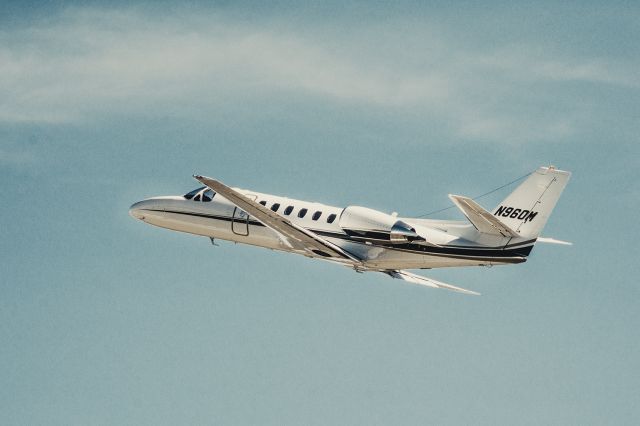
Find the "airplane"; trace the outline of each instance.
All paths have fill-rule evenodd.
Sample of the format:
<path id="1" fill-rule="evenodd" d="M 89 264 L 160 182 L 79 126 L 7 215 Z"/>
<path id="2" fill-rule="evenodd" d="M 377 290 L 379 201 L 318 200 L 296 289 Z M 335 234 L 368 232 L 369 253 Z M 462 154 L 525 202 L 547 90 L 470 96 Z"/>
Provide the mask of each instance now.
<path id="1" fill-rule="evenodd" d="M 172 230 L 208 237 L 215 246 L 215 238 L 293 253 L 346 266 L 358 272 L 378 272 L 410 283 L 475 295 L 479 293 L 416 274 L 407 270 L 467 266 L 489 266 L 521 263 L 526 261 L 536 242 L 571 244 L 558 240 L 539 236 L 572 173 L 549 166 L 543 166 L 534 171 L 490 213 L 470 197 L 449 194 L 451 201 L 466 216 L 466 221 L 440 220 L 403 217 L 360 206 L 338 207 L 231 187 L 215 179 L 199 175 L 192 176 L 203 185 L 182 196 L 159 196 L 140 201 L 130 206 L 129 215 L 146 223 Z"/>

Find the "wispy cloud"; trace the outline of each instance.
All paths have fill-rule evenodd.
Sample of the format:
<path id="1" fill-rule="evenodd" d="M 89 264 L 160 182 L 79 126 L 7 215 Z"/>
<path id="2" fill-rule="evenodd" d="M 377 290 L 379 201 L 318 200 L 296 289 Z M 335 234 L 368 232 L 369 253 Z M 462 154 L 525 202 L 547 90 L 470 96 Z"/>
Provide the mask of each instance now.
<path id="1" fill-rule="evenodd" d="M 338 36 L 326 31 L 302 31 L 296 28 L 238 22 L 211 11 L 205 17 L 196 15 L 155 18 L 131 10 L 113 11 L 86 9 L 69 9 L 54 20 L 35 22 L 27 28 L 0 32 L 0 121 L 73 122 L 115 112 L 142 113 L 163 104 L 174 113 L 179 113 L 182 104 L 206 108 L 257 96 L 318 96 L 329 102 L 352 102 L 387 108 L 405 108 L 443 117 L 460 137 L 501 140 L 552 139 L 572 132 L 573 115 L 544 115 L 545 104 L 552 101 L 538 90 L 532 91 L 526 86 L 564 81 L 616 85 L 637 89 L 639 80 L 621 65 L 613 65 L 597 59 L 565 60 L 552 57 L 527 46 L 512 46 L 497 50 L 479 51 L 449 44 L 445 36 L 421 32 L 404 35 L 409 39 L 420 38 L 420 48 L 407 53 L 400 45 L 377 48 L 376 39 L 363 41 L 361 37 Z M 530 105 L 514 111 L 506 105 L 517 103 Z"/>
<path id="2" fill-rule="evenodd" d="M 493 70 L 502 74 L 507 74 L 520 81 L 563 81 L 584 82 L 598 84 L 608 84 L 632 88 L 640 88 L 640 77 L 630 69 L 626 69 L 624 65 L 600 58 L 579 59 L 568 57 L 564 57 L 559 53 L 552 54 L 537 46 L 509 46 L 505 48 L 499 48 L 492 52 L 483 53 L 471 56 L 468 60 L 469 64 L 480 69 Z"/>

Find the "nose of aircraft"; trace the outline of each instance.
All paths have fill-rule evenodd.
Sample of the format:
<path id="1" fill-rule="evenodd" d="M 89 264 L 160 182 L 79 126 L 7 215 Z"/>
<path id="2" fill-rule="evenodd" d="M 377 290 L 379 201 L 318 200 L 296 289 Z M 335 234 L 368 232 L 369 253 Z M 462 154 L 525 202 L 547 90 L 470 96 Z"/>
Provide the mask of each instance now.
<path id="1" fill-rule="evenodd" d="M 183 196 L 161 196 L 147 199 L 134 203 L 129 210 L 129 214 L 134 218 L 141 220 L 145 220 L 145 218 L 151 218 L 151 216 L 157 216 L 169 208 L 175 207 L 186 201 Z"/>
<path id="2" fill-rule="evenodd" d="M 149 208 L 152 200 L 144 200 L 135 203 L 130 207 L 129 212 L 130 216 L 136 219 L 144 220 L 145 216 L 144 210 Z"/>

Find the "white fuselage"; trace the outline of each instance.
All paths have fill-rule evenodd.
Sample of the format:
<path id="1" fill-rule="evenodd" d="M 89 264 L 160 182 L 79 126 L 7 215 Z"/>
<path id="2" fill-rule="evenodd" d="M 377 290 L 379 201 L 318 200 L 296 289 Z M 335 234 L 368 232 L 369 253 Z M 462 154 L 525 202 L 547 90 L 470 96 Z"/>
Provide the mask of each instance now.
<path id="1" fill-rule="evenodd" d="M 502 239 L 493 241 L 488 245 L 464 237 L 476 231 L 469 224 L 462 222 L 401 218 L 417 230 L 419 234 L 428 236 L 426 240 L 394 244 L 382 236 L 348 233 L 340 225 L 341 216 L 346 209 L 317 203 L 298 200 L 268 194 L 236 189 L 247 197 L 260 203 L 286 218 L 294 224 L 321 236 L 329 241 L 363 260 L 357 269 L 368 270 L 422 269 L 457 266 L 490 265 L 524 262 L 532 246 L 532 241 Z M 189 199 L 184 196 L 168 196 L 151 198 L 134 204 L 129 211 L 132 216 L 147 223 L 172 230 L 272 249 L 298 253 L 310 257 L 325 258 L 291 249 L 278 233 L 250 216 L 219 194 L 215 194 L 210 201 L 203 201 L 205 188 Z M 329 260 L 351 266 L 349 261 Z"/>

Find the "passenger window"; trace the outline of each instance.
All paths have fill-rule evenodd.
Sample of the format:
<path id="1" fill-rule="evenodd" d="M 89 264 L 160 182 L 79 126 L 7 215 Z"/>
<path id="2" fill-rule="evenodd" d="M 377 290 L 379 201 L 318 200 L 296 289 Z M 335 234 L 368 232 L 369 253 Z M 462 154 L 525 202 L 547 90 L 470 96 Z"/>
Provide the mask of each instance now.
<path id="1" fill-rule="evenodd" d="M 322 213 L 321 211 L 317 211 L 313 214 L 312 219 L 312 220 L 316 221 L 321 217 Z"/>
<path id="2" fill-rule="evenodd" d="M 327 223 L 333 223 L 336 218 L 336 214 L 330 214 L 327 218 Z"/>
<path id="3" fill-rule="evenodd" d="M 276 203 L 272 205 L 271 210 L 275 212 L 277 212 L 280 206 L 280 204 L 278 203 Z"/>
<path id="4" fill-rule="evenodd" d="M 284 215 L 290 215 L 293 210 L 294 207 L 292 206 L 288 206 L 284 211 Z"/>
<path id="5" fill-rule="evenodd" d="M 264 200 L 260 201 L 259 204 L 263 205 L 261 206 L 266 206 L 266 201 Z"/>
<path id="6" fill-rule="evenodd" d="M 303 218 L 306 214 L 308 210 L 309 209 L 303 208 L 299 211 L 298 216 L 299 218 Z"/>
<path id="7" fill-rule="evenodd" d="M 193 200 L 196 201 L 200 201 L 201 199 L 201 194 L 199 194 L 195 196 Z"/>

